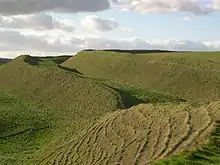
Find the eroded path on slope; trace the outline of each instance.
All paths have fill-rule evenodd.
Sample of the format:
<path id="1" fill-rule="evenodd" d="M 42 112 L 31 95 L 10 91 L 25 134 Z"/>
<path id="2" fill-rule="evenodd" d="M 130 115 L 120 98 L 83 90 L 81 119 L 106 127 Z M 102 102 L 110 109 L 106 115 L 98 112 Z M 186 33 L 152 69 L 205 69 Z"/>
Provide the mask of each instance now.
<path id="1" fill-rule="evenodd" d="M 78 138 L 56 149 L 52 153 L 41 160 L 40 164 L 47 164 L 68 165 L 72 164 L 87 165 L 101 165 L 118 164 L 125 165 L 129 164 L 134 165 L 146 165 L 159 159 L 161 159 L 188 149 L 194 149 L 203 144 L 213 130 L 215 125 L 215 121 L 220 120 L 220 103 L 216 102 L 209 105 L 196 108 L 187 103 L 171 104 L 172 103 L 160 104 L 142 104 L 126 110 L 120 110 L 108 115 L 104 118 L 92 126 L 90 128 L 87 132 Z"/>

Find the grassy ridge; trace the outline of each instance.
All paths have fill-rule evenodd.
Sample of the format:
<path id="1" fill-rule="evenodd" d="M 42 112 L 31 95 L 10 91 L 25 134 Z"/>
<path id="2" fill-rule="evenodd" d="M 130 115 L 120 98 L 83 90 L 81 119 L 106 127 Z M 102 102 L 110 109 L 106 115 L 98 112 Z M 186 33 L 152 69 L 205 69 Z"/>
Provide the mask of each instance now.
<path id="1" fill-rule="evenodd" d="M 138 89 L 135 87 L 128 86 L 112 81 L 100 80 L 86 77 L 72 70 L 65 70 L 65 68 L 60 68 L 59 64 L 71 57 L 68 56 L 39 58 L 41 57 L 32 57 L 25 55 L 17 58 L 4 66 L 0 71 L 0 101 L 1 105 L 0 132 L 0 137 L 1 141 L 0 146 L 2 152 L 0 154 L 0 160 L 6 164 L 22 164 L 20 163 L 29 164 L 52 150 L 56 146 L 76 137 L 91 124 L 107 113 L 112 112 L 120 108 L 127 108 L 143 102 L 148 103 L 181 101 L 173 97 L 146 90 Z M 16 145 L 16 149 L 12 148 Z"/>
<path id="2" fill-rule="evenodd" d="M 194 152 L 183 155 L 175 156 L 159 161 L 156 163 L 151 164 L 154 165 L 219 165 L 220 163 L 220 124 L 218 121 L 215 132 L 211 135 L 211 141 L 209 144 L 202 148 Z"/>
<path id="3" fill-rule="evenodd" d="M 108 90 L 97 84 L 94 81 L 79 77 L 74 74 L 66 72 L 58 68 L 50 68 L 42 67 L 36 64 L 37 60 L 28 56 L 21 56 L 4 66 L 0 71 L 0 91 L 2 91 L 1 96 L 1 119 L 0 123 L 6 123 L 0 126 L 1 134 L 2 137 L 13 135 L 2 144 L 3 149 L 8 147 L 11 148 L 18 143 L 23 144 L 28 135 L 27 133 L 33 130 L 38 130 L 38 128 L 42 128 L 41 123 L 45 123 L 49 128 L 49 135 L 44 139 L 44 131 L 40 133 L 40 137 L 27 140 L 31 143 L 36 140 L 42 142 L 39 146 L 43 146 L 44 140 L 48 143 L 32 154 L 35 158 L 48 151 L 55 146 L 75 136 L 96 120 L 107 113 L 117 109 L 119 105 L 117 95 L 110 90 Z M 9 157 L 16 159 L 23 156 L 24 159 L 29 159 L 22 147 L 17 150 L 17 156 L 9 151 L 1 154 L 1 159 Z M 8 99 L 7 97 L 15 99 L 15 104 L 13 100 Z M 25 131 L 17 136 L 16 135 L 20 132 Z M 32 147 L 36 147 L 35 142 Z M 37 113 L 41 116 L 36 117 Z M 6 105 L 7 99 L 9 104 Z M 35 121 L 39 119 L 40 122 Z"/>
<path id="4" fill-rule="evenodd" d="M 65 62 L 61 65 L 70 68 L 74 68 L 84 75 L 99 78 L 110 79 L 142 88 L 150 88 L 160 92 L 179 97 L 192 102 L 209 102 L 213 100 L 218 100 L 220 96 L 220 84 L 219 86 L 220 78 L 220 58 L 219 53 L 169 53 L 135 54 L 106 51 L 83 51 Z"/>
<path id="5" fill-rule="evenodd" d="M 220 121 L 219 123 L 220 115 L 220 110 L 219 112 L 220 107 L 220 103 L 218 102 L 214 102 L 207 106 L 206 107 L 206 108 L 214 121 L 215 121 L 215 130 L 212 132 L 210 137 L 206 139 L 209 139 L 209 143 L 208 143 L 205 145 L 204 145 L 193 152 L 189 152 L 183 153 L 180 155 L 172 156 L 167 158 L 163 160 L 161 160 L 155 163 L 152 163 L 152 165 L 219 165 L 220 163 Z"/>
<path id="6" fill-rule="evenodd" d="M 212 117 L 213 113 L 217 111 L 220 107 L 219 103 L 212 104 L 196 108 L 186 103 L 175 104 L 168 103 L 164 104 L 155 104 L 139 105 L 126 110 L 117 111 L 108 115 L 92 126 L 77 139 L 71 141 L 59 147 L 53 152 L 45 157 L 40 164 L 51 164 L 55 163 L 60 165 L 71 164 L 100 164 L 104 165 L 111 164 L 117 164 L 119 163 L 123 165 L 132 164 L 148 164 L 159 159 L 187 150 L 189 151 L 197 147 L 206 142 L 207 138 L 213 130 L 215 119 L 220 117 L 219 115 Z M 212 105 L 212 111 L 208 110 Z"/>
<path id="7" fill-rule="evenodd" d="M 219 53 L 167 53 L 145 54 L 125 51 L 120 53 L 116 51 L 84 51 L 72 58 L 68 56 L 39 58 L 39 57 L 21 56 L 1 67 L 0 74 L 0 164 L 33 164 L 41 159 L 41 164 L 65 164 L 69 163 L 76 164 L 114 164 L 120 162 L 124 164 L 140 164 L 153 162 L 162 158 L 169 158 L 156 163 L 162 164 L 185 163 L 213 163 L 214 165 L 218 162 L 219 146 L 218 124 L 212 141 L 205 149 L 199 150 L 191 154 L 187 153 L 180 156 L 168 157 L 189 149 L 194 149 L 207 142 L 209 136 L 214 129 L 214 123 L 220 119 L 219 102 L 212 102 L 219 99 L 219 78 L 220 60 Z M 211 101 L 210 105 L 199 105 L 193 106 L 185 101 L 202 104 Z M 198 158 L 196 162 L 192 162 L 192 158 Z M 122 108 L 130 108 L 125 110 L 116 110 Z M 147 106 L 141 103 L 148 103 Z"/>

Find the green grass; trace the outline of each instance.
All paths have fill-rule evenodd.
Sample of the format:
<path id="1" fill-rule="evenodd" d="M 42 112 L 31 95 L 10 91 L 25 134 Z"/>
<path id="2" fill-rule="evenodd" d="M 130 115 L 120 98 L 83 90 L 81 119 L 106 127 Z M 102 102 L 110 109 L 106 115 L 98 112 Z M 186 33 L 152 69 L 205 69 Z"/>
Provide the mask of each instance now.
<path id="1" fill-rule="evenodd" d="M 0 69 L 3 68 L 4 64 L 8 63 L 5 61 L 1 61 L 0 59 Z"/>
<path id="2" fill-rule="evenodd" d="M 126 86 L 122 84 L 113 81 L 101 80 L 86 77 L 72 70 L 65 70 L 58 65 L 69 58 L 68 56 L 56 57 L 55 58 L 49 57 L 44 58 L 25 56 L 21 56 L 3 66 L 0 72 L 0 88 L 1 114 L 0 123 L 5 123 L 0 125 L 1 141 L 0 146 L 2 151 L 0 155 L 2 162 L 10 162 L 7 164 L 16 164 L 19 162 L 32 163 L 44 155 L 50 152 L 54 147 L 63 143 L 77 136 L 91 124 L 103 116 L 120 108 L 127 108 L 143 102 L 148 103 L 182 101 L 173 97 L 151 91 L 139 89 L 135 87 Z M 17 148 L 13 149 L 14 145 Z"/>
<path id="3" fill-rule="evenodd" d="M 126 110 L 117 111 L 108 115 L 93 125 L 77 139 L 73 139 L 64 145 L 60 146 L 42 160 L 39 164 L 50 164 L 55 163 L 60 165 L 71 164 L 100 164 L 104 165 L 111 164 L 115 164 L 119 163 L 123 165 L 132 164 L 148 164 L 153 161 L 187 150 L 192 150 L 205 142 L 210 133 L 213 129 L 213 123 L 214 121 L 211 114 L 207 113 L 209 110 L 207 106 L 196 108 L 186 103 L 174 104 L 168 103 L 164 104 L 155 104 L 139 105 Z M 216 147 L 219 152 L 219 146 L 218 141 L 211 147 Z M 220 104 L 218 104 L 213 112 L 220 108 Z M 220 138 L 218 134 L 216 138 Z"/>
<path id="4" fill-rule="evenodd" d="M 62 64 L 62 66 L 73 69 L 74 68 L 86 76 L 87 76 L 105 79 L 109 79 L 130 85 L 142 88 L 142 89 L 149 88 L 157 91 L 178 97 L 191 102 L 198 103 L 208 102 L 219 99 L 220 95 L 220 52 L 194 53 L 189 52 L 183 53 L 160 53 L 138 54 L 112 52 L 98 51 L 83 51 Z"/>
<path id="5" fill-rule="evenodd" d="M 167 94 L 158 92 L 151 89 L 145 89 L 138 87 L 133 86 L 125 84 L 122 84 L 122 83 L 109 80 L 101 79 L 95 79 L 99 81 L 98 82 L 103 84 L 116 91 L 120 94 L 122 101 L 124 105 L 124 108 L 129 108 L 132 106 L 137 105 L 143 103 L 155 103 L 174 102 L 186 102 L 183 99 L 168 95 Z"/>
<path id="6" fill-rule="evenodd" d="M 32 159 L 38 152 L 48 140 L 50 136 L 49 135 L 50 123 L 47 119 L 47 115 L 44 112 L 39 105 L 35 104 L 31 102 L 22 100 L 12 95 L 4 93 L 3 91 L 0 91 L 0 140 L 0 164 L 20 164 L 24 162 L 28 163 L 30 159 Z"/>
<path id="7" fill-rule="evenodd" d="M 220 163 L 220 122 L 217 122 L 216 130 L 215 131 L 211 136 L 211 142 L 207 145 L 200 149 L 194 152 L 183 155 L 176 156 L 162 160 L 156 163 L 151 164 L 154 165 L 219 165 Z"/>
<path id="8" fill-rule="evenodd" d="M 219 126 L 217 125 L 215 134 L 213 134 L 210 143 L 209 138 L 214 126 L 214 122 L 220 120 L 220 105 L 218 101 L 220 96 L 220 58 L 219 53 L 164 52 L 126 51 L 120 52 L 116 51 L 84 51 L 73 57 L 68 56 L 52 57 L 33 57 L 26 55 L 18 57 L 10 62 L 0 66 L 0 164 L 8 165 L 27 164 L 47 164 L 65 164 L 69 163 L 76 164 L 114 164 L 118 162 L 122 164 L 140 164 L 153 162 L 165 157 L 165 159 L 155 163 L 164 164 L 184 163 L 199 164 L 217 164 L 219 153 Z M 196 152 L 185 151 L 187 145 L 192 150 L 205 146 Z M 210 159 L 204 161 L 204 157 Z"/>
<path id="9" fill-rule="evenodd" d="M 96 120 L 107 113 L 116 110 L 120 105 L 117 93 L 99 85 L 94 81 L 79 77 L 75 74 L 64 71 L 58 68 L 48 68 L 35 65 L 35 58 L 32 58 L 28 56 L 21 56 L 4 66 L 0 71 L 0 90 L 7 94 L 16 100 L 17 97 L 20 100 L 14 104 L 7 104 L 9 108 L 4 104 L 0 104 L 6 108 L 1 109 L 2 114 L 6 115 L 3 121 L 2 117 L 0 123 L 5 123 L 5 119 L 9 123 L 1 126 L 0 130 L 8 130 L 8 132 L 3 132 L 2 136 L 7 136 L 7 134 L 13 134 L 17 132 L 24 131 L 25 128 L 29 129 L 29 125 L 35 125 L 41 129 L 41 123 L 37 123 L 33 118 L 35 119 L 35 115 L 40 114 L 39 118 L 45 123 L 51 125 L 48 131 L 50 136 L 46 139 L 48 143 L 39 149 L 39 156 L 45 152 L 50 151 L 50 149 L 57 145 L 62 143 L 78 134 Z M 25 142 L 25 138 L 22 134 L 11 141 L 11 146 L 17 145 L 16 140 L 21 137 Z M 1 96 L 1 101 L 6 102 L 5 95 Z M 30 143 L 39 138 L 28 139 Z M 15 121 L 16 119 L 15 128 L 10 122 Z M 23 119 L 22 114 L 26 114 Z M 24 125 L 19 125 L 19 123 L 23 123 Z M 31 130 L 27 130 L 25 133 L 29 132 Z M 42 137 L 44 136 L 44 132 L 42 132 Z M 20 118 L 17 113 L 21 114 Z M 34 65 L 30 65 L 29 63 L 34 64 Z M 1 146 L 7 148 L 7 146 Z M 2 158 L 4 158 L 4 153 Z"/>

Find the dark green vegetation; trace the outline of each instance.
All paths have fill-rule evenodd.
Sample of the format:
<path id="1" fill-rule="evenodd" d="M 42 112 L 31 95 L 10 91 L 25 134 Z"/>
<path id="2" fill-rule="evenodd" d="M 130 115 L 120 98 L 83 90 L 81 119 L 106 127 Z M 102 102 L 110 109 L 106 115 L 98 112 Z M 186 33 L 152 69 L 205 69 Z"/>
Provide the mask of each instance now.
<path id="1" fill-rule="evenodd" d="M 120 163 L 125 165 L 130 164 L 143 164 L 153 162 L 163 158 L 169 158 L 156 163 L 163 164 L 186 163 L 188 162 L 200 164 L 217 164 L 220 156 L 219 147 L 218 120 L 220 120 L 220 105 L 218 101 L 220 96 L 220 53 L 198 53 L 184 52 L 150 51 L 125 51 L 117 50 L 93 51 L 83 51 L 73 57 L 68 56 L 52 57 L 32 57 L 27 55 L 21 56 L 8 63 L 0 66 L 0 164 L 72 164 L 111 164 Z M 192 153 L 190 151 L 205 145 L 205 147 Z M 211 132 L 216 128 L 216 131 L 209 142 Z M 182 156 L 171 156 L 178 154 Z M 191 161 L 196 158 L 195 162 Z"/>
<path id="2" fill-rule="evenodd" d="M 0 139 L 0 164 L 19 164 L 29 161 L 27 160 L 33 158 L 33 154 L 38 151 L 47 140 L 50 126 L 47 120 L 45 120 L 45 115 L 42 110 L 38 111 L 41 107 L 28 101 L 24 101 L 20 100 L 13 95 L 9 95 L 0 91 Z"/>

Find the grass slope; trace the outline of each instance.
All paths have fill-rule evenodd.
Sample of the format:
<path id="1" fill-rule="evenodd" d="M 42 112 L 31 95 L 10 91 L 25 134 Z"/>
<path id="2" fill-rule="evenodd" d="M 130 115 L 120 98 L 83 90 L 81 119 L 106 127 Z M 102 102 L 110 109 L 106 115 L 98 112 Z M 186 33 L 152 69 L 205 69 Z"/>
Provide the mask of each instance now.
<path id="1" fill-rule="evenodd" d="M 148 164 L 155 161 L 169 156 L 175 154 L 192 150 L 204 143 L 207 143 L 207 138 L 213 130 L 215 123 L 220 117 L 220 112 L 218 112 L 220 106 L 220 102 L 196 108 L 187 103 L 174 104 L 168 103 L 164 104 L 144 104 L 136 106 L 126 110 L 122 110 L 109 114 L 91 127 L 77 139 L 74 139 L 67 143 L 59 147 L 52 153 L 46 156 L 39 164 L 57 164 L 61 165 L 70 164 L 100 164 L 104 165 L 111 164 L 133 165 L 138 164 Z"/>
<path id="2" fill-rule="evenodd" d="M 219 53 L 162 52 L 128 51 L 110 50 L 100 51 L 84 51 L 73 57 L 68 56 L 54 57 L 39 57 L 21 56 L 10 62 L 1 66 L 0 73 L 0 164 L 50 164 L 57 164 L 61 165 L 72 164 L 132 164 L 136 165 L 153 163 L 160 164 L 212 164 L 216 165 L 219 161 L 219 138 L 220 102 L 212 102 L 219 99 L 219 78 L 220 60 Z M 215 133 L 209 138 L 215 128 Z M 186 103 L 191 102 L 196 104 Z"/>
<path id="3" fill-rule="evenodd" d="M 70 58 L 69 56 L 55 57 L 32 57 L 25 55 L 19 57 L 4 65 L 0 71 L 0 111 L 1 115 L 0 120 L 0 161 L 3 164 L 31 164 L 46 154 L 51 152 L 54 147 L 76 137 L 91 124 L 103 116 L 120 108 L 128 108 L 139 103 L 174 102 L 182 101 L 177 98 L 159 93 L 140 89 L 111 81 L 102 80 L 83 76 L 76 71 L 60 67 L 59 64 Z"/>
<path id="4" fill-rule="evenodd" d="M 207 145 L 198 150 L 191 153 L 179 155 L 177 156 L 173 156 L 169 158 L 164 159 L 152 164 L 153 165 L 219 165 L 220 163 L 220 128 L 220 124 L 218 121 L 216 130 L 211 136 L 211 142 Z"/>
<path id="5" fill-rule="evenodd" d="M 165 93 L 179 97 L 191 102 L 201 103 L 208 102 L 219 99 L 220 95 L 220 52 L 212 53 L 197 53 L 185 52 L 159 53 L 137 54 L 126 52 L 119 53 L 114 51 L 83 51 L 62 64 L 65 68 L 75 69 L 87 76 L 105 79 L 109 79 L 134 86 L 137 86 L 143 89 L 148 88 L 153 89 L 159 92 Z"/>
<path id="6" fill-rule="evenodd" d="M 23 159 L 24 163 L 29 160 L 31 155 L 32 163 L 36 157 L 37 157 L 48 151 L 55 146 L 75 136 L 97 119 L 109 112 L 116 110 L 120 107 L 119 97 L 116 92 L 102 86 L 91 80 L 79 77 L 71 72 L 71 74 L 58 68 L 49 68 L 38 65 L 38 59 L 27 56 L 21 56 L 11 62 L 6 64 L 0 71 L 0 102 L 1 106 L 0 129 L 0 145 L 1 149 L 0 157 L 2 163 L 4 158 L 5 158 L 9 165 L 8 159 Z M 11 149 L 16 145 L 17 149 Z M 19 164 L 16 160 L 14 164 Z M 31 147 L 28 149 L 29 143 Z"/>

